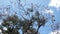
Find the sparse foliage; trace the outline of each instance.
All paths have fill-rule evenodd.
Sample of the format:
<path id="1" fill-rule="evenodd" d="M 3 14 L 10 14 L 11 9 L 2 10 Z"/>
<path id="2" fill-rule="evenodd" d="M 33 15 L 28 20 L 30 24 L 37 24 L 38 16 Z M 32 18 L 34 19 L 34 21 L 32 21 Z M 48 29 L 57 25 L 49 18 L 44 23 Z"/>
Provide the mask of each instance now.
<path id="1" fill-rule="evenodd" d="M 24 15 L 23 16 L 22 15 L 18 17 L 18 15 L 15 14 L 14 15 L 7 15 L 7 17 L 5 19 L 3 19 L 3 23 L 1 24 L 0 28 L 2 31 L 3 34 L 19 34 L 19 30 L 21 29 L 22 30 L 22 34 L 38 34 L 39 33 L 38 31 L 39 31 L 39 29 L 41 26 L 45 25 L 45 23 L 47 22 L 47 18 L 43 14 L 40 13 L 40 11 L 34 9 L 34 6 L 32 5 L 31 8 L 29 8 L 25 10 L 24 7 L 22 6 L 23 9 L 20 8 L 20 3 L 18 3 L 18 6 L 19 8 L 18 9 L 19 9 L 19 11 L 22 10 L 28 14 L 25 14 L 25 15 L 29 15 L 30 19 L 27 19 L 27 18 L 23 17 Z M 35 23 L 35 21 L 37 22 L 37 26 L 39 27 L 36 29 L 36 28 L 33 28 L 33 25 Z M 7 28 L 7 30 L 4 30 L 3 27 L 6 27 Z M 20 17 L 22 16 L 23 19 L 25 20 L 23 20 L 19 18 Z M 21 1 L 19 0 L 19 2 Z M 32 13 L 32 15 L 30 13 Z M 30 15 L 31 15 L 31 18 Z M 7 9 L 8 10 L 8 9 Z M 16 12 L 15 12 L 16 13 Z M 34 12 L 35 12 L 35 13 Z M 34 14 L 33 13 L 34 13 Z M 3 16 L 3 15 L 2 15 Z"/>

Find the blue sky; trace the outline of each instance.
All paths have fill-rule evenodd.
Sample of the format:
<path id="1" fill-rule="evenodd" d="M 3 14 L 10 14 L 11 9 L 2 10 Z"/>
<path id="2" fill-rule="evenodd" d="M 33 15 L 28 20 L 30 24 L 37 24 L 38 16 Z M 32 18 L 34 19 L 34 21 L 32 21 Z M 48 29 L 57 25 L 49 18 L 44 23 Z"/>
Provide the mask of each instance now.
<path id="1" fill-rule="evenodd" d="M 21 4 L 23 4 L 24 6 L 25 2 L 26 2 L 26 6 L 25 7 L 28 7 L 32 5 L 30 3 L 34 3 L 34 4 L 39 5 L 40 9 L 44 9 L 44 7 L 47 7 L 54 12 L 53 13 L 55 15 L 56 23 L 58 21 L 59 22 L 60 20 L 59 18 L 60 18 L 60 7 L 56 7 L 55 3 L 54 5 L 49 5 L 52 0 L 27 0 L 25 1 L 25 0 L 21 0 Z M 12 11 L 16 10 L 17 11 L 17 3 L 18 1 L 15 0 L 0 0 L 0 7 L 4 7 L 9 5 L 11 5 L 12 8 L 10 9 Z M 39 31 L 41 32 L 41 34 L 47 34 L 50 33 L 52 30 L 50 26 L 48 26 L 49 25 L 49 22 L 46 23 L 46 26 L 42 26 Z M 57 2 L 57 6 L 59 6 Z M 11 2 L 13 2 L 12 4 Z M 14 14 L 11 12 L 11 13 Z M 12 1 L 10 2 L 10 1 Z M 55 2 L 56 3 L 56 2 Z M 16 3 L 16 4 L 15 4 Z M 55 5 L 55 6 L 54 6 Z"/>

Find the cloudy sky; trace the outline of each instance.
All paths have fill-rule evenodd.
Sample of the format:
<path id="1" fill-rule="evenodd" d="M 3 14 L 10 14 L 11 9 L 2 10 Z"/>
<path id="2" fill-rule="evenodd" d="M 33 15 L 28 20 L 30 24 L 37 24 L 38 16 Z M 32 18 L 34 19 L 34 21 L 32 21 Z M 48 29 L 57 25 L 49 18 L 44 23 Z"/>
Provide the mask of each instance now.
<path id="1" fill-rule="evenodd" d="M 45 12 L 44 13 L 53 15 L 52 14 L 56 15 L 55 16 L 56 22 L 59 21 L 60 21 L 59 17 L 60 17 L 59 13 L 60 15 L 60 0 L 21 0 L 21 4 L 25 5 L 25 1 L 26 3 L 26 7 L 28 7 L 32 4 L 29 3 L 33 3 L 37 5 L 40 5 L 41 8 L 39 9 L 44 9 L 44 7 L 48 7 L 49 8 L 45 9 Z M 12 9 L 15 10 L 17 9 L 17 2 L 19 1 L 13 0 L 0 0 L 0 7 L 4 7 L 10 5 L 11 5 L 12 8 L 11 11 Z M 47 25 L 49 24 L 48 22 L 46 26 L 42 27 L 41 27 L 39 31 L 41 31 L 41 34 L 48 34 L 48 33 L 52 32 L 51 29 L 51 27 Z M 46 10 L 48 9 L 50 10 Z M 11 4 L 11 2 L 12 2 L 12 3 Z M 16 3 L 16 4 L 15 5 L 15 3 Z M 49 31 L 48 32 L 48 30 L 49 30 Z M 43 32 L 44 32 L 45 33 L 43 33 Z"/>

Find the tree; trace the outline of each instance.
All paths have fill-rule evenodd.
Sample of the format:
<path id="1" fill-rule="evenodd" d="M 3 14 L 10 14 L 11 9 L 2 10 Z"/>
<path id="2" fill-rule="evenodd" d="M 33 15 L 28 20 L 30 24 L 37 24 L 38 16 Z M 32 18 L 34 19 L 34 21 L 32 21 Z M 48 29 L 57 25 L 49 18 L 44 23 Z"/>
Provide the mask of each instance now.
<path id="1" fill-rule="evenodd" d="M 38 34 L 38 31 L 40 27 L 46 23 L 46 18 L 44 16 L 40 16 L 43 18 L 39 18 L 35 16 L 32 16 L 30 20 L 26 19 L 22 20 L 17 17 L 16 15 L 12 15 L 14 16 L 9 16 L 5 19 L 3 19 L 2 27 L 6 27 L 8 29 L 5 31 L 2 29 L 3 30 L 2 33 L 7 34 L 19 34 L 18 30 L 19 32 L 19 28 L 20 29 L 22 29 L 23 33 L 23 34 L 27 33 L 25 34 Z M 38 27 L 37 31 L 36 29 L 32 27 L 34 23 L 34 21 L 37 21 Z M 21 28 L 21 27 L 22 27 L 22 28 Z"/>
<path id="2" fill-rule="evenodd" d="M 21 15 L 24 20 L 20 19 L 19 18 L 16 14 L 16 11 L 15 14 L 10 16 L 11 15 L 7 15 L 7 16 L 4 20 L 3 18 L 3 23 L 1 25 L 0 29 L 1 29 L 3 34 L 19 34 L 19 30 L 21 29 L 23 33 L 21 34 L 39 34 L 39 32 L 38 32 L 40 27 L 44 25 L 45 25 L 46 21 L 47 23 L 47 18 L 41 13 L 40 12 L 40 11 L 34 9 L 36 9 L 33 5 L 33 3 L 31 7 L 32 8 L 27 8 L 25 11 L 24 7 L 22 7 L 23 9 L 20 8 L 20 3 L 18 3 L 19 8 L 17 9 L 22 10 L 27 13 L 24 14 L 29 16 L 27 17 L 30 17 L 30 19 L 25 18 L 23 14 L 23 16 L 21 14 L 20 18 L 21 17 Z M 33 25 L 35 22 L 36 20 L 38 28 L 37 29 L 32 27 L 35 25 Z M 2 29 L 5 28 L 4 27 L 8 29 L 6 30 Z M 32 13 L 32 15 L 30 14 Z M 21 0 L 19 0 L 19 1 L 20 1 Z M 33 15 L 33 13 L 34 13 L 34 14 Z M 30 16 L 31 15 L 31 18 Z"/>
<path id="3" fill-rule="evenodd" d="M 60 22 L 56 22 L 58 23 L 54 23 L 51 27 L 52 27 L 52 30 L 51 34 L 60 34 Z"/>
<path id="4" fill-rule="evenodd" d="M 3 22 L 1 28 L 2 26 L 1 30 L 2 28 L 2 33 L 5 34 L 19 34 L 18 30 L 19 32 L 19 29 L 22 29 L 23 34 L 38 34 L 38 31 L 40 27 L 46 23 L 46 19 L 43 15 L 39 14 L 40 13 L 36 11 L 34 16 L 33 14 L 30 20 L 25 18 L 26 17 L 22 17 L 25 19 L 23 20 L 18 18 L 18 16 L 16 15 L 9 16 L 5 19 L 3 19 Z M 37 22 L 38 27 L 37 30 L 34 28 L 33 27 L 34 21 L 38 21 Z M 6 27 L 7 29 L 8 30 L 3 30 L 3 27 Z"/>

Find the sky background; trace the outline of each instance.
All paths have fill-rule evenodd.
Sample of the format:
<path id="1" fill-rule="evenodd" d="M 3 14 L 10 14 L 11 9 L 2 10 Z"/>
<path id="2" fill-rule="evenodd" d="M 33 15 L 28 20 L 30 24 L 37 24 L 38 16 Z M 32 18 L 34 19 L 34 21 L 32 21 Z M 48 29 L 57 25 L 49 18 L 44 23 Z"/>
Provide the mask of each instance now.
<path id="1" fill-rule="evenodd" d="M 60 19 L 60 2 L 59 4 L 60 0 L 28 0 L 24 1 L 26 0 L 21 0 L 21 4 L 25 5 L 26 2 L 26 4 L 25 8 L 31 6 L 31 3 L 38 5 L 40 8 L 40 9 L 44 9 L 44 7 L 48 7 L 46 8 L 51 9 L 46 11 L 44 13 L 48 14 L 48 13 L 56 15 L 55 16 L 56 22 L 59 22 L 60 21 L 59 17 Z M 11 5 L 11 9 L 9 10 L 13 11 L 15 10 L 18 11 L 17 8 L 18 7 L 17 4 L 18 1 L 16 0 L 0 0 L 0 8 L 7 7 L 9 5 Z M 48 33 L 52 32 L 52 30 L 50 26 L 47 26 L 51 24 L 49 22 L 51 21 L 47 22 L 45 26 L 42 26 L 39 30 L 41 34 L 50 34 Z M 12 13 L 14 12 L 10 12 Z M 12 2 L 12 3 L 11 4 L 11 2 Z M 12 10 L 12 9 L 13 9 L 14 10 Z M 1 11 L 0 10 L 0 12 L 1 12 Z M 17 13 L 18 13 L 18 12 L 17 11 Z"/>

